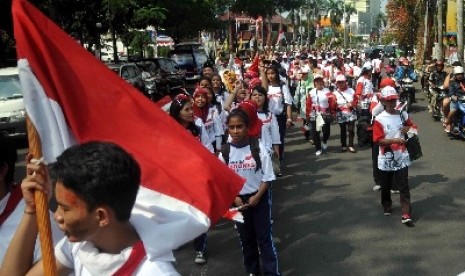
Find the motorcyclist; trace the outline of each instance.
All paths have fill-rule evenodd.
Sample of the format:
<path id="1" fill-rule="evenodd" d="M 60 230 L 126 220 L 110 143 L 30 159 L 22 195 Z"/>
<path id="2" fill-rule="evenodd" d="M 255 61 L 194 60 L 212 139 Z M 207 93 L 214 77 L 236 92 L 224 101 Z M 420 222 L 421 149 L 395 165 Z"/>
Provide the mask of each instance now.
<path id="1" fill-rule="evenodd" d="M 428 81 L 430 88 L 430 96 L 428 108 L 430 113 L 434 113 L 435 111 L 435 107 L 437 103 L 438 93 L 437 89 L 443 88 L 444 82 L 447 76 L 447 74 L 444 70 L 444 63 L 442 60 L 438 60 L 435 65 L 435 69 L 433 73 L 431 73 Z"/>
<path id="2" fill-rule="evenodd" d="M 455 81 L 450 84 L 449 91 L 449 95 L 451 100 L 449 108 L 450 110 L 448 115 L 444 121 L 445 127 L 445 132 L 450 133 L 452 121 L 457 111 L 458 107 L 458 100 L 460 96 L 465 96 L 465 87 L 464 68 L 461 66 L 456 66 L 453 70 Z"/>
<path id="3" fill-rule="evenodd" d="M 404 78 L 409 77 L 412 81 L 416 81 L 417 79 L 417 75 L 414 71 L 412 67 L 411 68 L 410 63 L 408 59 L 403 59 L 399 66 L 396 69 L 394 74 L 394 78 L 399 82 L 400 81 Z"/>
<path id="4" fill-rule="evenodd" d="M 414 71 L 410 64 L 409 60 L 404 58 L 396 69 L 395 74 L 394 72 L 394 77 L 399 84 L 402 80 L 406 78 L 410 78 L 413 81 L 417 81 L 417 75 Z M 409 96 L 412 98 L 410 98 L 412 102 L 416 102 L 415 98 L 415 94 L 414 93 Z"/>

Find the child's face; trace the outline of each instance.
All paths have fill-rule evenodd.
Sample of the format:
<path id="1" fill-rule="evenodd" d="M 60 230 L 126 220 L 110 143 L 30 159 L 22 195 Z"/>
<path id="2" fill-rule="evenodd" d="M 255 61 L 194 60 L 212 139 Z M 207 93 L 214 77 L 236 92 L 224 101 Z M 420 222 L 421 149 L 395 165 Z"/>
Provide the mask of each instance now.
<path id="1" fill-rule="evenodd" d="M 179 119 L 182 121 L 187 123 L 195 121 L 194 120 L 193 111 L 191 102 L 187 102 L 181 110 L 179 115 Z"/>
<path id="2" fill-rule="evenodd" d="M 204 79 L 203 79 L 199 82 L 199 86 L 203 88 L 211 88 L 211 85 L 209 81 Z"/>
<path id="3" fill-rule="evenodd" d="M 236 98 L 236 99 L 241 101 L 242 100 L 246 99 L 247 95 L 247 89 L 243 87 L 242 87 L 237 91 Z"/>
<path id="4" fill-rule="evenodd" d="M 234 116 L 229 119 L 228 126 L 228 132 L 231 137 L 232 141 L 232 143 L 241 143 L 247 136 L 248 131 L 248 127 L 240 116 Z"/>
<path id="5" fill-rule="evenodd" d="M 268 81 L 273 81 L 277 80 L 277 76 L 274 70 L 268 70 L 266 73 L 266 74 Z"/>
<path id="6" fill-rule="evenodd" d="M 207 101 L 209 104 L 212 103 L 214 95 L 212 91 L 210 90 L 212 89 L 207 88 L 208 93 L 207 94 Z"/>
<path id="7" fill-rule="evenodd" d="M 206 105 L 207 101 L 206 97 L 203 95 L 199 95 L 194 98 L 194 103 L 197 107 L 202 108 Z"/>
<path id="8" fill-rule="evenodd" d="M 221 86 L 221 78 L 218 76 L 214 76 L 212 79 L 212 84 L 214 88 L 217 88 Z"/>
<path id="9" fill-rule="evenodd" d="M 254 90 L 251 96 L 251 100 L 252 100 L 257 103 L 259 108 L 263 107 L 263 106 L 265 102 L 265 95 L 262 94 L 255 90 Z"/>

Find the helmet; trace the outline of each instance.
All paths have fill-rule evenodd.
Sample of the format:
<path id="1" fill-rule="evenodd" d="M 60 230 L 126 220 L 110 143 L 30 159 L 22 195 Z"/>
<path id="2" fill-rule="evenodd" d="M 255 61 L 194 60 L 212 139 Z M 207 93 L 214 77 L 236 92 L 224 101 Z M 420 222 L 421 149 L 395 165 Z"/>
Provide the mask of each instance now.
<path id="1" fill-rule="evenodd" d="M 455 68 L 454 66 L 453 73 L 456 74 L 463 74 L 464 72 L 464 68 L 461 66 L 456 66 Z"/>

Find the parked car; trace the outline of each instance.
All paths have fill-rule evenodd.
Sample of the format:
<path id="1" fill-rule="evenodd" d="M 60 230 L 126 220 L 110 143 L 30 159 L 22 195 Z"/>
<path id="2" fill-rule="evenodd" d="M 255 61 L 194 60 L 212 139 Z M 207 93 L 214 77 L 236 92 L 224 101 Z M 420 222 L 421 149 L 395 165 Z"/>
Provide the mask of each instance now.
<path id="1" fill-rule="evenodd" d="M 178 64 L 181 69 L 185 70 L 185 80 L 196 80 L 200 79 L 201 74 L 203 65 L 208 61 L 208 56 L 204 48 L 198 43 L 182 43 L 174 45 L 174 50 L 170 51 L 168 56 L 172 59 Z"/>
<path id="2" fill-rule="evenodd" d="M 392 57 L 396 58 L 396 56 L 398 45 L 394 44 L 390 44 L 392 45 L 386 45 L 384 48 L 384 52 L 386 57 Z"/>
<path id="3" fill-rule="evenodd" d="M 18 67 L 9 67 L 0 69 L 0 132 L 7 137 L 14 139 L 16 141 L 20 140 L 25 141 L 27 137 L 26 124 L 26 112 L 20 83 L 18 73 Z"/>
<path id="4" fill-rule="evenodd" d="M 164 93 L 165 96 L 171 94 L 172 89 L 173 90 L 181 87 L 185 87 L 185 71 L 181 69 L 179 65 L 173 60 L 169 58 L 160 57 L 158 58 L 151 58 L 138 60 L 134 61 L 142 70 L 149 73 L 151 77 L 153 77 L 156 84 L 156 91 Z"/>
<path id="5" fill-rule="evenodd" d="M 134 63 L 129 62 L 127 63 L 115 63 L 107 64 L 107 66 L 121 77 L 132 85 L 140 91 L 145 95 L 148 96 L 148 94 L 145 83 L 143 80 L 142 74 L 142 70 Z"/>

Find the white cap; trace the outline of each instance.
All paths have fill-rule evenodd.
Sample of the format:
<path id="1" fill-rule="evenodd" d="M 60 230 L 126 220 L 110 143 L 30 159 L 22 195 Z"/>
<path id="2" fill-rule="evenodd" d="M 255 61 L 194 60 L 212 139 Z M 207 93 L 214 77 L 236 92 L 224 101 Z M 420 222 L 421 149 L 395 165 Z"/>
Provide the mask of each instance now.
<path id="1" fill-rule="evenodd" d="M 387 86 L 382 89 L 381 90 L 380 95 L 380 99 L 383 100 L 391 100 L 398 99 L 398 95 L 396 89 L 390 86 Z"/>
<path id="2" fill-rule="evenodd" d="M 336 82 L 344 81 L 345 83 L 346 79 L 345 76 L 341 74 L 340 74 L 336 76 Z"/>
<path id="3" fill-rule="evenodd" d="M 314 81 L 315 80 L 320 78 L 321 79 L 323 79 L 323 76 L 320 74 L 315 74 L 313 77 Z"/>

